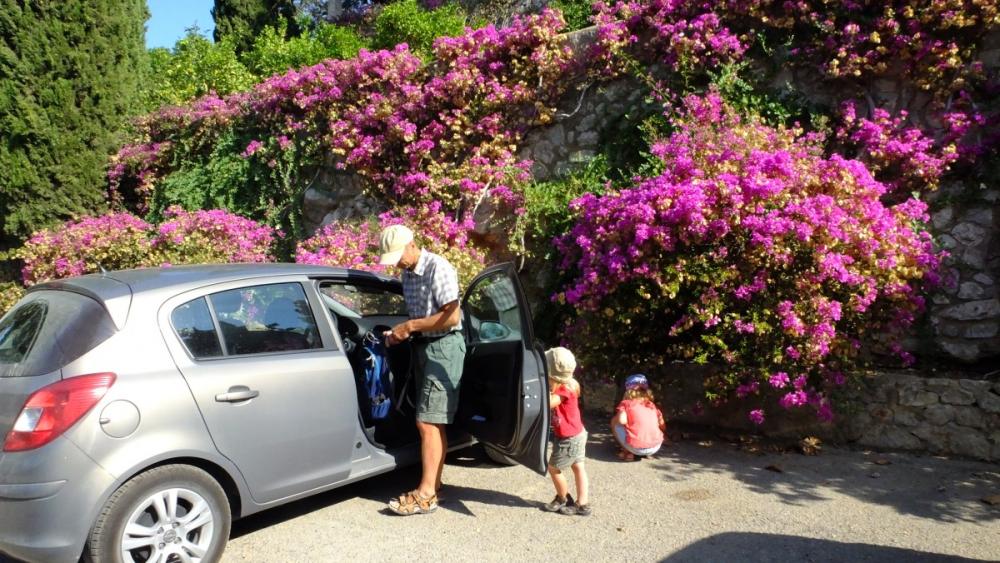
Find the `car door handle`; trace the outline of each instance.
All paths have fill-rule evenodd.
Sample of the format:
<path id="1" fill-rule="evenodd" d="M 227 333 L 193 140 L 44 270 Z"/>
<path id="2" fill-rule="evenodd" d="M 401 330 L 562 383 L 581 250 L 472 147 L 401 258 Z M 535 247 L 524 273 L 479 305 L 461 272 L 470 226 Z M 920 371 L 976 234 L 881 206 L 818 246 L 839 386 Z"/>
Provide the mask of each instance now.
<path id="1" fill-rule="evenodd" d="M 228 392 L 216 395 L 214 399 L 218 402 L 238 402 L 250 400 L 259 396 L 259 391 L 250 389 L 244 386 L 234 386 L 229 389 Z"/>

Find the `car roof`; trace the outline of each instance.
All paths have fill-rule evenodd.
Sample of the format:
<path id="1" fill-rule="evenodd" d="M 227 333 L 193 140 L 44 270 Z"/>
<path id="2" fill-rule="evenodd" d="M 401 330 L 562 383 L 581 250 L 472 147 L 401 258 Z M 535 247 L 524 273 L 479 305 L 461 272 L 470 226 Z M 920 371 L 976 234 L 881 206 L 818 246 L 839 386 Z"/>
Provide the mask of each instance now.
<path id="1" fill-rule="evenodd" d="M 218 283 L 284 275 L 319 276 L 382 283 L 399 283 L 396 278 L 354 269 L 290 263 L 245 263 L 238 264 L 188 265 L 111 271 L 51 281 L 32 286 L 29 291 L 37 291 L 49 289 L 66 290 L 85 294 L 103 302 L 115 319 L 117 325 L 121 327 L 133 297 L 149 296 L 155 299 L 165 297 L 161 293 L 177 294 L 192 289 Z"/>

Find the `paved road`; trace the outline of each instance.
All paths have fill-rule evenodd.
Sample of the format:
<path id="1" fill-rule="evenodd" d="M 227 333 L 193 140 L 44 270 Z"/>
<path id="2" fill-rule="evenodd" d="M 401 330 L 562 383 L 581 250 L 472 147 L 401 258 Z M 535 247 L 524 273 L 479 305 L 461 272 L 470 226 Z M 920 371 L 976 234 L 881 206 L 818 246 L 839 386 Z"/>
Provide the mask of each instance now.
<path id="1" fill-rule="evenodd" d="M 236 522 L 224 562 L 375 561 L 782 561 L 880 561 L 905 562 L 1000 560 L 1000 506 L 989 506 L 979 499 L 1000 492 L 1000 465 L 922 456 L 825 449 L 820 456 L 748 452 L 716 438 L 709 443 L 695 438 L 675 444 L 651 459 L 626 464 L 615 459 L 608 434 L 595 431 L 601 425 L 591 420 L 588 459 L 595 513 L 587 518 L 545 513 L 538 508 L 554 496 L 550 481 L 521 467 L 499 467 L 490 463 L 478 446 L 450 454 L 445 472 L 445 499 L 436 514 L 402 518 L 384 512 L 384 501 L 416 484 L 417 468 L 404 469 Z"/>

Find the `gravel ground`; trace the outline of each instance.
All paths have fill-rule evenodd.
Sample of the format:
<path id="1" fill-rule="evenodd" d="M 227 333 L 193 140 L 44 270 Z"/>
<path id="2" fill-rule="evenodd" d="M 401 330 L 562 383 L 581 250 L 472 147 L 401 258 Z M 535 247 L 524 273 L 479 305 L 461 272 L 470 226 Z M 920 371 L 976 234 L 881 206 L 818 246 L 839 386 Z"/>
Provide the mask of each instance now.
<path id="1" fill-rule="evenodd" d="M 449 454 L 441 508 L 434 514 L 402 518 L 387 512 L 383 504 L 392 496 L 415 486 L 418 469 L 403 469 L 238 521 L 223 561 L 434 561 L 586 560 L 593 561 L 947 561 L 1000 560 L 1000 506 L 988 505 L 980 499 L 1000 493 L 1000 465 L 906 454 L 889 454 L 826 448 L 818 456 L 747 451 L 721 439 L 690 438 L 671 445 L 652 458 L 632 463 L 617 461 L 609 434 L 597 431 L 604 423 L 592 420 L 587 462 L 595 514 L 585 518 L 546 513 L 539 508 L 555 494 L 549 480 L 522 467 L 500 467 L 489 462 L 479 446 Z"/>

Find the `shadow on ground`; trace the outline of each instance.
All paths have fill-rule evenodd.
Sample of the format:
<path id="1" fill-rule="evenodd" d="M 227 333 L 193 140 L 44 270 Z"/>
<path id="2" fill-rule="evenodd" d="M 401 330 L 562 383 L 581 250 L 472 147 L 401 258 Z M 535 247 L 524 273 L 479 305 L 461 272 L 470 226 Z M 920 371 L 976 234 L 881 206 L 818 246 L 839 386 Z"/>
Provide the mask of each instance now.
<path id="1" fill-rule="evenodd" d="M 653 457 L 640 463 L 654 463 L 666 480 L 680 482 L 703 474 L 720 474 L 736 479 L 755 492 L 776 497 L 782 502 L 798 506 L 829 500 L 832 493 L 847 495 L 865 502 L 892 507 L 900 513 L 946 522 L 985 522 L 1000 521 L 1000 506 L 990 506 L 980 499 L 1000 492 L 1000 466 L 982 462 L 898 453 L 882 453 L 826 447 L 818 456 L 807 456 L 797 453 L 751 453 L 719 437 L 696 438 L 667 445 Z M 590 433 L 587 453 L 588 459 L 619 462 L 615 458 L 617 446 L 602 417 L 595 416 L 587 420 Z"/>
<path id="2" fill-rule="evenodd" d="M 415 487 L 420 477 L 420 466 L 412 466 L 396 470 L 256 514 L 234 522 L 232 527 L 231 540 L 285 521 L 299 517 L 349 499 L 359 497 L 385 504 L 392 498 Z M 468 515 L 473 513 L 464 505 L 467 501 L 519 508 L 540 508 L 542 503 L 528 500 L 497 490 L 489 490 L 446 483 L 439 510 L 449 510 Z M 480 444 L 449 453 L 445 463 L 450 466 L 475 467 L 494 467 L 498 465 L 488 459 Z M 387 516 L 396 517 L 387 510 L 379 511 Z"/>
<path id="3" fill-rule="evenodd" d="M 870 562 L 905 563 L 955 563 L 981 561 L 955 556 L 921 552 L 909 549 L 825 540 L 774 534 L 746 533 L 722 533 L 700 540 L 681 549 L 660 561 L 667 563 L 677 563 L 715 561 L 739 561 L 753 563 L 798 561 L 807 561 L 811 563 Z"/>

